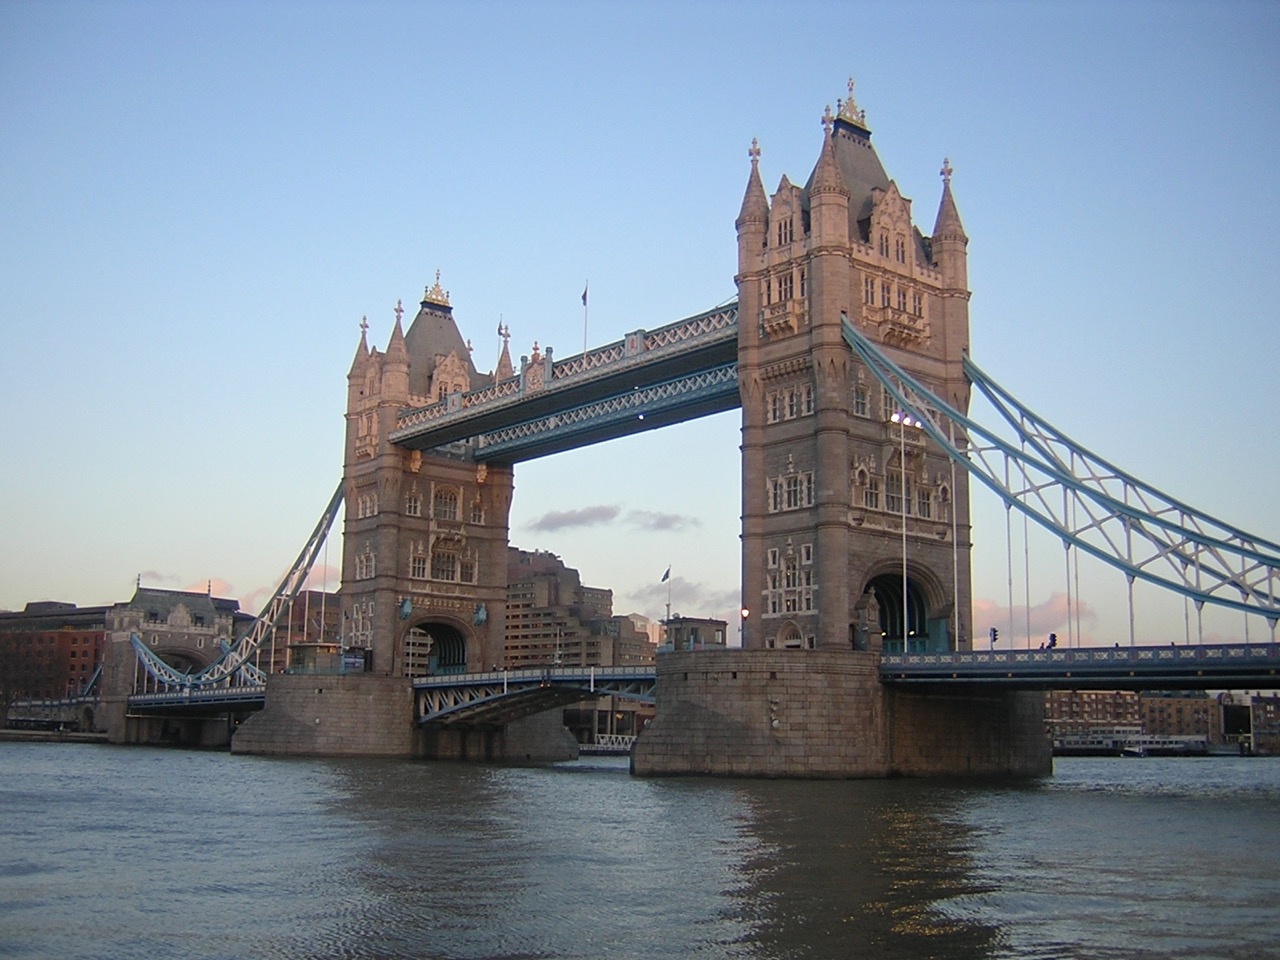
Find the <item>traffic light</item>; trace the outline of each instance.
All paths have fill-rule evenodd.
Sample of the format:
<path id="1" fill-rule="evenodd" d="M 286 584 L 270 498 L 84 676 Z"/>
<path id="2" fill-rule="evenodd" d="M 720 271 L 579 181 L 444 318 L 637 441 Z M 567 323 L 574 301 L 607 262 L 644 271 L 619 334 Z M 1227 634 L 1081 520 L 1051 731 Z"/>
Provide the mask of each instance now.
<path id="1" fill-rule="evenodd" d="M 1048 637 L 1048 648 L 1052 649 L 1057 646 L 1057 638 L 1056 633 L 1050 633 Z"/>
<path id="2" fill-rule="evenodd" d="M 989 636 L 991 644 L 994 645 L 998 640 L 998 629 L 995 627 L 991 627 L 989 630 Z"/>

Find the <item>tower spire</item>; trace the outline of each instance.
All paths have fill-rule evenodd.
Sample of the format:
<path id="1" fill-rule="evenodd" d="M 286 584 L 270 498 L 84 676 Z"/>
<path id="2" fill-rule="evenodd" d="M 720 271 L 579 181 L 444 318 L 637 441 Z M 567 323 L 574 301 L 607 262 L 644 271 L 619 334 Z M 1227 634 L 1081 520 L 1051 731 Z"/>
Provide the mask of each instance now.
<path id="1" fill-rule="evenodd" d="M 944 159 L 940 174 L 943 181 L 943 191 L 933 231 L 933 240 L 935 244 L 940 240 L 952 240 L 967 244 L 968 239 L 961 222 L 951 189 L 951 181 L 953 170 L 948 157 Z"/>
<path id="2" fill-rule="evenodd" d="M 751 167 L 747 186 L 737 222 L 739 229 L 744 223 L 756 221 L 763 223 L 768 217 L 768 203 L 759 172 L 759 161 L 761 154 L 757 139 L 753 138 L 748 153 L 750 159 Z"/>
<path id="3" fill-rule="evenodd" d="M 362 375 L 369 356 L 369 350 L 366 336 L 368 327 L 367 316 L 361 318 L 359 325 L 361 332 L 359 341 L 348 376 L 350 378 Z"/>
<path id="4" fill-rule="evenodd" d="M 498 334 L 502 341 L 499 359 L 494 373 L 495 381 L 502 381 L 514 376 L 514 369 L 509 350 L 509 343 L 510 335 L 509 326 L 504 326 L 500 319 L 498 326 Z"/>

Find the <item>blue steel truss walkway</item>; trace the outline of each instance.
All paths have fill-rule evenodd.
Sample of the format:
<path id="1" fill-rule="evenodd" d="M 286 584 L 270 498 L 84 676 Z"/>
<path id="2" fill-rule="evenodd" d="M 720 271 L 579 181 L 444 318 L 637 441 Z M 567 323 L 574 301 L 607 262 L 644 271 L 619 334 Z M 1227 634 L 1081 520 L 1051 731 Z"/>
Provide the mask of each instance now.
<path id="1" fill-rule="evenodd" d="M 556 362 L 548 356 L 516 376 L 473 392 L 453 394 L 432 405 L 402 412 L 389 438 L 395 444 L 414 449 L 431 449 L 466 440 L 474 441 L 473 458 L 484 461 L 519 462 L 736 408 L 740 403 L 736 364 L 738 346 L 737 301 L 650 331 L 634 331 L 621 340 Z"/>
<path id="2" fill-rule="evenodd" d="M 655 670 L 653 666 L 634 667 L 556 667 L 420 678 L 414 681 L 416 723 L 494 727 L 547 710 L 607 695 L 614 695 L 649 703 L 654 701 Z"/>

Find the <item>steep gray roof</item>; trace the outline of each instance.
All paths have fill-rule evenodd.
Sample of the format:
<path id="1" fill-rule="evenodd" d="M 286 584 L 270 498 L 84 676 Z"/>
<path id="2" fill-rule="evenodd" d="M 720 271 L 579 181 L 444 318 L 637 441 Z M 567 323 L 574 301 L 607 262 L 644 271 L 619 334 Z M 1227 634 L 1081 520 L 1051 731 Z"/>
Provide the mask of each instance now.
<path id="1" fill-rule="evenodd" d="M 206 617 L 206 624 L 211 626 L 216 616 L 231 616 L 240 610 L 237 600 L 222 598 L 215 598 L 203 593 L 139 587 L 131 600 L 126 606 L 136 610 L 143 610 L 149 615 L 154 612 L 158 620 L 166 621 L 174 608 L 181 603 L 194 616 L 198 615 Z"/>
<path id="2" fill-rule="evenodd" d="M 888 190 L 890 181 L 870 141 L 869 131 L 840 117 L 834 120 L 832 138 L 835 155 L 845 187 L 850 191 L 849 214 L 850 236 L 860 236 L 866 241 L 865 222 L 871 215 L 873 189 Z M 807 211 L 809 207 L 809 193 L 813 178 L 812 172 L 803 191 L 802 208 Z"/>
<path id="3" fill-rule="evenodd" d="M 470 352 L 453 319 L 450 307 L 425 302 L 404 336 L 410 363 L 409 384 L 410 393 L 422 396 L 428 395 L 431 376 L 435 369 L 437 356 L 445 356 L 454 351 L 466 364 L 474 388 L 480 380 L 470 356 Z"/>

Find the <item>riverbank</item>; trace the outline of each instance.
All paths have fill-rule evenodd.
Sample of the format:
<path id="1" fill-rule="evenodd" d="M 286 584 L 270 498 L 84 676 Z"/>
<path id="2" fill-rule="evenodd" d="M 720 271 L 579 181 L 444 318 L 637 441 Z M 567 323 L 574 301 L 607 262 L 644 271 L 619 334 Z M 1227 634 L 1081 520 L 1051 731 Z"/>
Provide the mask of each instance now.
<path id="1" fill-rule="evenodd" d="M 54 742 L 77 743 L 108 743 L 107 734 L 103 732 L 88 732 L 30 729 L 11 729 L 5 728 L 0 730 L 0 742 Z"/>

